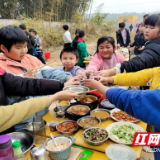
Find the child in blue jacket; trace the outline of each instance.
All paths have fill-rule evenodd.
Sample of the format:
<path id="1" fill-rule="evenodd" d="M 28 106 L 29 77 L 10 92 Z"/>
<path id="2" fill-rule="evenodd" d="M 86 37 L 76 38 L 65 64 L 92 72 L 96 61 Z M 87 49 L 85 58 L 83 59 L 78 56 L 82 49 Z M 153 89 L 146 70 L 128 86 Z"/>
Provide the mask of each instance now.
<path id="1" fill-rule="evenodd" d="M 117 88 L 113 89 L 106 87 L 102 84 L 99 82 L 92 79 L 87 79 L 83 81 L 84 86 L 88 87 L 91 89 L 96 89 L 101 93 L 108 98 L 108 100 L 118 108 L 123 111 L 124 111 L 130 115 L 147 123 L 154 126 L 154 132 L 160 132 L 160 105 L 159 107 L 160 101 L 160 91 L 159 89 L 151 90 L 140 90 L 142 91 L 134 90 L 126 90 Z M 160 160 L 160 152 L 154 152 L 154 154 L 155 160 Z M 160 146 L 153 147 L 156 148 L 160 150 Z"/>

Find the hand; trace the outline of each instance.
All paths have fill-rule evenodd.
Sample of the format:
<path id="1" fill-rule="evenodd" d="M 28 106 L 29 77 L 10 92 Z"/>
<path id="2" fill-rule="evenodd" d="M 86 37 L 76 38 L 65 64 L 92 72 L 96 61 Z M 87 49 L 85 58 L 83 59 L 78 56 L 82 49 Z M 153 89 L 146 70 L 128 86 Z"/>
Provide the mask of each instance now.
<path id="1" fill-rule="evenodd" d="M 96 71 L 92 70 L 85 70 L 85 72 L 84 70 L 85 74 L 92 74 Z"/>
<path id="2" fill-rule="evenodd" d="M 128 49 L 130 49 L 130 46 L 127 46 Z"/>
<path id="3" fill-rule="evenodd" d="M 55 94 L 50 96 L 51 102 L 53 102 L 59 100 L 70 101 L 76 97 L 80 97 L 82 95 L 79 95 L 73 91 L 67 90 L 66 91 L 62 91 L 58 92 Z"/>
<path id="4" fill-rule="evenodd" d="M 24 72 L 24 76 L 29 77 L 38 78 L 38 76 L 36 72 L 38 71 L 35 69 L 29 69 L 25 74 Z"/>
<path id="5" fill-rule="evenodd" d="M 114 68 L 110 68 L 112 69 L 105 70 L 101 70 L 100 72 L 100 76 L 104 77 L 108 77 L 116 75 L 116 69 Z"/>
<path id="6" fill-rule="evenodd" d="M 103 85 L 98 81 L 91 79 L 84 79 L 83 81 L 83 85 L 90 88 L 92 90 L 97 89 L 98 91 L 99 86 Z"/>
<path id="7" fill-rule="evenodd" d="M 65 84 L 64 82 L 64 87 L 71 85 L 79 85 L 80 83 L 79 78 L 75 76 L 75 77 L 70 78 Z"/>
<path id="8" fill-rule="evenodd" d="M 114 81 L 113 77 L 100 77 L 100 80 L 99 80 L 102 84 L 106 84 L 111 83 L 111 85 Z"/>
<path id="9" fill-rule="evenodd" d="M 124 46 L 121 47 L 124 48 Z"/>

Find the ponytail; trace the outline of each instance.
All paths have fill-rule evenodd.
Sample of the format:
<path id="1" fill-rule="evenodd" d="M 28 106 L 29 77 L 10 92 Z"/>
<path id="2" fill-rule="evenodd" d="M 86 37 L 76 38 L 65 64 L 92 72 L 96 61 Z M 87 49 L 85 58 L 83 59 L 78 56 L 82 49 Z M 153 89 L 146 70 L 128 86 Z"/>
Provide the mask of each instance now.
<path id="1" fill-rule="evenodd" d="M 85 36 L 85 32 L 83 30 L 79 30 L 77 33 L 77 34 L 74 40 L 73 41 L 73 48 L 76 49 L 77 49 L 78 39 L 84 37 Z"/>

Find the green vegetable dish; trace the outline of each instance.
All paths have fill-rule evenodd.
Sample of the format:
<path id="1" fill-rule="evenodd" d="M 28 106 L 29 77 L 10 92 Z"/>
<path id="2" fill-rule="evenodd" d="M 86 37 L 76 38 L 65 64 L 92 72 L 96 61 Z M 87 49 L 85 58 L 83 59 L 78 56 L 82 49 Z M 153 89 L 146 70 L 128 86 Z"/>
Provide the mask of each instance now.
<path id="1" fill-rule="evenodd" d="M 134 139 L 135 132 L 141 132 L 141 129 L 135 129 L 133 126 L 125 124 L 126 125 L 122 125 L 118 124 L 120 125 L 115 125 L 110 131 L 109 133 L 110 137 L 111 138 L 117 142 L 122 143 L 132 143 L 133 141 L 133 137 Z"/>
<path id="2" fill-rule="evenodd" d="M 84 138 L 89 141 L 95 142 L 99 142 L 102 141 L 107 138 L 108 134 L 105 130 L 97 128 L 93 129 L 95 128 L 87 130 L 84 134 Z"/>

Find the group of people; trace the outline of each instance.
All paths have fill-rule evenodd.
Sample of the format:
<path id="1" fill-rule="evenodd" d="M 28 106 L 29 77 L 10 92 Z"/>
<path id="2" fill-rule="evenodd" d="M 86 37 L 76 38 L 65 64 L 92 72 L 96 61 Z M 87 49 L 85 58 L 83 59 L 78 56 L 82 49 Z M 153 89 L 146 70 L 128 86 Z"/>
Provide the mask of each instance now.
<path id="1" fill-rule="evenodd" d="M 98 39 L 96 52 L 85 71 L 83 62 L 84 58 L 88 56 L 86 45 L 84 40 L 85 34 L 83 30 L 76 30 L 75 37 L 72 41 L 67 27 L 63 25 L 64 33 L 64 47 L 60 54 L 60 59 L 62 63 L 63 67 L 58 70 L 48 66 L 43 67 L 37 71 L 36 68 L 44 64 L 40 60 L 28 53 L 27 43 L 29 39 L 25 32 L 21 28 L 13 26 L 5 26 L 0 29 L 0 67 L 2 68 L 0 71 L 0 101 L 1 105 L 0 110 L 0 132 L 5 131 L 10 128 L 13 131 L 12 125 L 17 130 L 22 129 L 25 124 L 33 119 L 34 114 L 43 115 L 47 113 L 50 103 L 57 100 L 70 100 L 80 95 L 71 91 L 61 91 L 64 86 L 71 85 L 79 85 L 80 83 L 76 75 L 86 72 L 91 74 L 100 71 L 100 80 L 88 79 L 83 79 L 83 85 L 92 89 L 96 89 L 105 96 L 118 108 L 139 119 L 154 126 L 154 132 L 160 132 L 160 126 L 159 119 L 160 109 L 159 105 L 160 101 L 160 86 L 159 88 L 160 70 L 159 66 L 160 64 L 160 14 L 149 15 L 143 24 L 139 24 L 139 30 L 138 34 L 140 37 L 142 33 L 141 28 L 143 28 L 143 34 L 145 41 L 141 47 L 141 53 L 138 53 L 137 56 L 125 62 L 123 57 L 120 53 L 116 52 L 116 47 L 114 38 L 110 36 L 104 36 Z M 124 47 L 130 47 L 130 38 L 123 22 L 119 24 L 119 29 L 116 33 L 117 37 L 117 43 Z M 107 83 L 116 84 L 122 86 L 148 86 L 149 90 L 135 90 L 133 91 L 116 88 L 117 89 L 110 89 L 102 84 L 106 84 Z M 160 152 L 155 152 L 155 160 L 160 160 Z M 33 98 L 36 96 L 41 96 L 43 95 L 52 95 L 39 98 Z"/>

